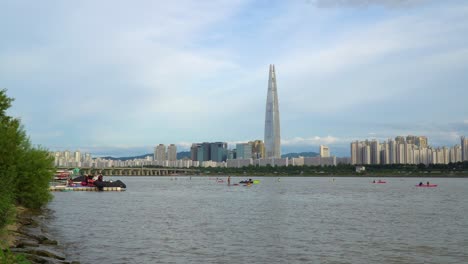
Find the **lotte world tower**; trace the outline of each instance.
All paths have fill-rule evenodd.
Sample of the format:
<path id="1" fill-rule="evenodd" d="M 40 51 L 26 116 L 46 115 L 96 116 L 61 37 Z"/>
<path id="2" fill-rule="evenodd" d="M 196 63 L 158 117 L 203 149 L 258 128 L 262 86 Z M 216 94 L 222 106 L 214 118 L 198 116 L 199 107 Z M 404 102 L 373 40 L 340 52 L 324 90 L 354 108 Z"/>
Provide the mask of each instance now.
<path id="1" fill-rule="evenodd" d="M 265 158 L 281 158 L 280 133 L 280 122 L 279 111 L 278 96 L 276 79 L 275 66 L 270 64 L 269 73 L 268 89 L 266 106 L 265 123 L 264 143 L 265 145 Z"/>

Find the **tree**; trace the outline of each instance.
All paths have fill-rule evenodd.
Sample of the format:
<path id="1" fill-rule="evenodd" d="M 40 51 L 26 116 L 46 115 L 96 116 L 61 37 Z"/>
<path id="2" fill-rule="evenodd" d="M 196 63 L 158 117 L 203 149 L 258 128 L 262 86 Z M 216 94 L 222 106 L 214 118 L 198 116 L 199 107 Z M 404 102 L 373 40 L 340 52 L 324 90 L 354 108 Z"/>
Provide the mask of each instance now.
<path id="1" fill-rule="evenodd" d="M 11 117 L 6 114 L 7 109 L 11 107 L 13 100 L 6 95 L 6 90 L 0 90 L 0 180 L 2 190 L 0 193 L 0 227 L 4 226 L 12 212 L 15 204 L 24 206 L 28 208 L 39 208 L 48 202 L 51 198 L 48 188 L 48 184 L 53 175 L 53 169 L 52 158 L 45 149 L 32 147 L 32 146 L 19 120 Z"/>

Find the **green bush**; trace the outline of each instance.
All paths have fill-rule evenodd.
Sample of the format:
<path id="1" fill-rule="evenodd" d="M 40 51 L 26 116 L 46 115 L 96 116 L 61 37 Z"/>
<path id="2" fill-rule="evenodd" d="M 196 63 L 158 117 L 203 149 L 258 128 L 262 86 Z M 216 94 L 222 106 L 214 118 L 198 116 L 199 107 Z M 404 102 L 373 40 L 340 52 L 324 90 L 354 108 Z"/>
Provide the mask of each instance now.
<path id="1" fill-rule="evenodd" d="M 18 168 L 21 173 L 20 177 L 17 177 L 16 184 L 16 199 L 18 203 L 28 208 L 39 208 L 48 202 L 52 197 L 49 190 L 49 183 L 53 176 L 52 164 L 53 160 L 46 150 L 30 148 L 22 154 L 21 162 L 18 166 Z"/>
<path id="2" fill-rule="evenodd" d="M 0 90 L 0 184 L 0 228 L 4 227 L 7 223 L 15 204 L 24 206 L 28 208 L 39 208 L 48 202 L 51 197 L 48 188 L 49 181 L 53 176 L 53 168 L 52 159 L 45 149 L 32 147 L 32 146 L 23 129 L 19 119 L 12 118 L 5 113 L 14 100 L 6 95 L 6 90 Z"/>

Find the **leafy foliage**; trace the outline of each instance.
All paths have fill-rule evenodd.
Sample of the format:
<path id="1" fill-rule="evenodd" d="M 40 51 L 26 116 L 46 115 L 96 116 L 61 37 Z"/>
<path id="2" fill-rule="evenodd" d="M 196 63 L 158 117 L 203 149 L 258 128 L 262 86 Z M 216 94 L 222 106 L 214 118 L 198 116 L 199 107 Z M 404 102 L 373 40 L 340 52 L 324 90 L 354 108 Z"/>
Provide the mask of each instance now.
<path id="1" fill-rule="evenodd" d="M 11 251 L 7 249 L 8 250 L 2 251 L 4 250 L 0 250 L 0 263 L 5 264 L 27 264 L 32 263 L 28 261 L 24 255 L 20 254 L 15 254 L 11 252 Z"/>
<path id="2" fill-rule="evenodd" d="M 32 147 L 32 146 L 19 120 L 11 117 L 6 114 L 7 109 L 10 107 L 13 100 L 6 95 L 6 90 L 0 90 L 0 186 L 1 190 L 0 195 L 0 228 L 6 224 L 10 216 L 15 204 L 22 205 L 29 208 L 38 208 L 45 204 L 50 200 L 51 196 L 48 190 L 48 184 L 53 175 L 53 166 L 52 159 L 45 149 Z"/>

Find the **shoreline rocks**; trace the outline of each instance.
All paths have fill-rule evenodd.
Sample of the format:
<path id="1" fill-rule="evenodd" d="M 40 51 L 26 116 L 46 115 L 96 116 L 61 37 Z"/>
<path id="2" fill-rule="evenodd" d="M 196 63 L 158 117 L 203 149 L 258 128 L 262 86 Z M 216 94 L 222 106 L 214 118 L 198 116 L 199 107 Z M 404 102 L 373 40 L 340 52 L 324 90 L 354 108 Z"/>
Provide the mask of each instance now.
<path id="1" fill-rule="evenodd" d="M 16 223 L 7 227 L 8 233 L 7 243 L 11 252 L 23 254 L 30 263 L 51 264 L 80 264 L 76 261 L 68 261 L 64 252 L 57 241 L 48 233 L 43 221 L 45 210 L 29 210 L 21 207 L 17 207 Z"/>

